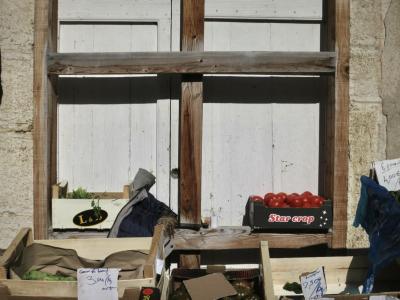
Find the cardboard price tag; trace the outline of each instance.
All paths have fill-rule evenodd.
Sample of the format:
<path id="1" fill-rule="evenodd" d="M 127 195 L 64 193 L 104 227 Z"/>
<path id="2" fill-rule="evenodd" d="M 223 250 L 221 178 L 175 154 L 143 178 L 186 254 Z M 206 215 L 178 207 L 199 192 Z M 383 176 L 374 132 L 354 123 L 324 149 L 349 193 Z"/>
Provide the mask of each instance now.
<path id="1" fill-rule="evenodd" d="M 120 269 L 104 268 L 80 268 L 77 270 L 78 292 L 78 300 L 118 300 L 118 275 Z"/>
<path id="2" fill-rule="evenodd" d="M 313 272 L 304 274 L 300 276 L 300 281 L 304 297 L 306 300 L 313 299 L 318 299 L 322 297 L 327 291 L 327 288 L 325 276 L 324 272 L 323 267 L 319 267 L 318 269 Z"/>

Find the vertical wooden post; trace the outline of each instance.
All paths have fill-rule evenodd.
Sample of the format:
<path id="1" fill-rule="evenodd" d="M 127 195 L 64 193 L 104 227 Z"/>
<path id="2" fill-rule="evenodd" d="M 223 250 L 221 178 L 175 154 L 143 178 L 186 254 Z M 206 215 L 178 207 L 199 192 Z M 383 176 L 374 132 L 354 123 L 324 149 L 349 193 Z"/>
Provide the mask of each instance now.
<path id="1" fill-rule="evenodd" d="M 180 173 L 179 194 L 179 218 L 180 224 L 201 224 L 201 168 L 202 146 L 202 132 L 203 88 L 202 75 L 187 75 L 182 77 L 181 88 L 180 113 L 179 162 Z M 205 0 L 181 0 L 181 51 L 185 52 L 190 51 L 204 51 L 204 22 Z M 186 268 L 198 268 L 200 264 L 200 255 L 181 255 L 179 266 Z"/>
<path id="2" fill-rule="evenodd" d="M 322 130 L 324 145 L 321 149 L 325 155 L 323 167 L 321 172 L 324 194 L 333 199 L 333 225 L 332 248 L 345 248 L 347 236 L 348 160 L 349 87 L 349 31 L 350 9 L 349 0 L 324 0 L 324 15 L 325 21 L 322 26 L 321 31 L 321 50 L 326 51 L 336 51 L 337 56 L 335 77 L 325 78 L 327 90 L 327 97 L 321 105 L 321 117 L 324 124 Z"/>
<path id="3" fill-rule="evenodd" d="M 334 218 L 333 231 L 334 233 L 332 243 L 332 248 L 345 248 L 347 237 L 347 220 L 348 178 L 348 153 L 349 109 L 349 72 L 350 44 L 350 33 L 349 29 L 350 15 L 350 0 L 336 0 L 335 26 L 336 36 L 336 48 L 337 58 L 335 82 L 335 151 L 334 161 L 335 163 L 334 174 L 334 200 L 336 200 L 334 204 Z"/>
<path id="4" fill-rule="evenodd" d="M 56 95 L 52 84 L 52 80 L 47 75 L 47 55 L 48 51 L 56 51 L 57 47 L 57 22 L 58 0 L 37 0 L 35 3 L 34 48 L 34 81 L 33 86 L 34 108 L 33 172 L 34 210 L 34 235 L 36 239 L 46 239 L 48 236 L 48 232 L 50 221 L 50 202 L 52 177 L 55 177 L 56 169 L 51 165 L 55 160 L 55 143 L 54 138 L 56 134 L 54 127 L 55 125 L 54 114 L 56 114 Z"/>
<path id="5" fill-rule="evenodd" d="M 202 143 L 202 118 L 203 90 L 202 75 L 188 75 L 182 77 L 181 90 L 180 113 L 180 132 L 179 155 L 180 180 L 179 189 L 179 215 L 181 224 L 201 224 L 201 165 Z M 190 51 L 203 51 L 204 47 L 203 43 L 204 39 L 204 0 L 182 0 L 181 5 L 182 11 L 181 20 L 181 51 L 185 52 Z"/>

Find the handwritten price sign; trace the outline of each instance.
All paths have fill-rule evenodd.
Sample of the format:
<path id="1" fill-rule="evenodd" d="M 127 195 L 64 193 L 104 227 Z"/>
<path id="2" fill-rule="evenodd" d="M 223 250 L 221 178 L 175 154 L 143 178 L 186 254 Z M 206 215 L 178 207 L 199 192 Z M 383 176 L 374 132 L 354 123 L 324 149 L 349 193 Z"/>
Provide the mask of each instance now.
<path id="1" fill-rule="evenodd" d="M 118 275 L 120 269 L 100 268 L 95 269 L 87 268 L 81 268 L 77 270 L 78 292 L 78 300 L 118 300 Z"/>
<path id="2" fill-rule="evenodd" d="M 400 190 L 400 159 L 395 159 L 391 160 L 379 161 L 373 163 L 379 183 L 390 191 L 395 191 Z"/>
<path id="3" fill-rule="evenodd" d="M 324 272 L 323 267 L 319 267 L 316 271 L 300 276 L 300 279 L 301 285 L 305 300 L 314 299 L 318 299 L 322 297 L 327 291 L 327 287 Z"/>

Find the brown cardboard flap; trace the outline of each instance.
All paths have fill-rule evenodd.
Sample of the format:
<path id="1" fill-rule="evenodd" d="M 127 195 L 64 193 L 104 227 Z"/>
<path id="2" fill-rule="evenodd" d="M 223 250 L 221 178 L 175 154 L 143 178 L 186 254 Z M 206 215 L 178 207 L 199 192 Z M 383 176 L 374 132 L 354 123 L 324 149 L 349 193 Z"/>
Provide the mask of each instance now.
<path id="1" fill-rule="evenodd" d="M 184 281 L 183 282 L 188 292 L 193 300 L 214 300 L 225 297 L 230 296 L 236 295 L 237 293 L 233 286 L 226 279 L 222 273 L 215 273 L 197 278 Z"/>
<path id="2" fill-rule="evenodd" d="M 76 278 L 76 270 L 79 268 L 120 268 L 120 279 L 130 279 L 143 278 L 143 267 L 147 259 L 148 255 L 140 251 L 130 250 L 113 253 L 103 260 L 92 260 L 84 258 L 78 256 L 76 251 L 72 249 L 66 249 L 35 243 L 24 249 L 22 254 L 17 261 L 13 262 L 10 267 L 11 271 L 20 278 L 27 272 L 33 270 L 37 270 L 53 274 L 61 274 L 74 277 Z"/>

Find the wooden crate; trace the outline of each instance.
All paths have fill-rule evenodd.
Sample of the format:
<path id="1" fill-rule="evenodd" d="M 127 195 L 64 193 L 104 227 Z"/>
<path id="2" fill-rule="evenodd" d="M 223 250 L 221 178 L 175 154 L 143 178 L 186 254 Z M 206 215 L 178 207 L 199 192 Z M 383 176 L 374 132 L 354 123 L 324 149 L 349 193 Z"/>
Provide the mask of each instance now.
<path id="1" fill-rule="evenodd" d="M 368 295 L 338 295 L 350 287 L 357 288 L 362 285 L 366 277 L 369 265 L 367 256 L 341 256 L 319 257 L 270 258 L 268 245 L 268 241 L 261 241 L 261 260 L 259 266 L 263 282 L 262 295 L 266 300 L 275 300 L 282 296 L 299 296 L 292 292 L 284 290 L 283 287 L 286 282 L 299 282 L 299 277 L 302 273 L 311 272 L 322 266 L 324 267 L 328 290 L 327 292 L 328 298 L 355 300 L 368 300 Z M 395 288 L 400 287 L 400 282 L 399 273 L 400 267 L 393 264 L 384 274 L 380 274 L 376 283 L 379 287 L 388 286 Z M 167 300 L 172 288 L 172 284 L 167 271 L 164 275 L 165 282 L 163 286 L 162 299 Z M 392 289 L 382 293 L 383 294 L 399 296 L 400 291 L 394 291 Z"/>
<path id="2" fill-rule="evenodd" d="M 270 261 L 267 259 L 261 259 L 259 266 L 259 274 L 261 278 L 259 287 L 258 292 L 262 299 L 275 300 L 275 299 L 272 287 L 272 279 L 269 277 L 264 275 L 264 264 Z M 254 264 L 249 261 L 249 265 L 244 265 L 242 262 L 234 267 L 230 263 L 229 267 L 225 268 L 224 264 L 218 265 L 207 265 L 207 273 L 212 273 L 228 271 L 249 271 L 249 273 L 253 273 L 254 269 Z M 162 277 L 163 283 L 161 287 L 162 289 L 161 300 L 167 300 L 171 294 L 173 290 L 173 281 L 170 274 L 169 270 L 164 272 Z M 264 253 L 269 256 L 268 244 L 267 240 L 264 244 L 265 249 Z M 196 274 L 201 273 L 199 269 L 192 269 Z M 267 266 L 265 270 L 270 270 Z M 217 258 L 216 264 L 219 263 Z M 192 271 L 188 269 L 184 271 Z M 233 248 L 232 251 L 236 251 Z"/>
<path id="3" fill-rule="evenodd" d="M 341 256 L 319 257 L 280 258 L 269 258 L 269 253 L 267 245 L 263 240 L 261 246 L 262 263 L 264 274 L 264 285 L 272 284 L 275 296 L 286 296 L 295 295 L 294 293 L 284 290 L 283 287 L 286 282 L 299 282 L 299 277 L 302 273 L 311 272 L 322 266 L 324 268 L 327 284 L 327 294 L 336 296 L 331 298 L 342 297 L 337 294 L 342 292 L 347 288 L 351 287 L 356 288 L 362 285 L 366 278 L 369 264 L 367 256 Z M 385 272 L 379 276 L 376 285 L 383 287 L 400 287 L 400 279 L 397 275 L 399 270 L 398 266 L 393 265 L 393 271 Z"/>
<path id="4" fill-rule="evenodd" d="M 102 193 L 94 192 L 93 194 L 100 198 L 99 205 L 104 212 L 102 216 L 104 219 L 97 222 L 90 221 L 96 219 L 92 216 L 91 205 L 92 199 L 65 199 L 68 191 L 68 182 L 64 182 L 52 185 L 52 229 L 98 229 L 96 230 L 111 229 L 115 219 L 122 208 L 129 200 L 129 185 L 125 185 L 123 188 L 123 192 L 112 192 Z"/>
<path id="5" fill-rule="evenodd" d="M 79 256 L 91 259 L 103 259 L 112 253 L 127 250 L 139 250 L 148 253 L 149 255 L 145 264 L 142 279 L 122 280 L 118 280 L 118 291 L 119 297 L 123 297 L 124 291 L 131 288 L 137 291 L 140 287 L 147 286 L 156 286 L 156 268 L 158 257 L 163 257 L 163 247 L 165 240 L 163 226 L 159 225 L 155 228 L 154 234 L 152 238 L 136 238 L 80 239 L 48 240 L 33 240 L 31 229 L 25 228 L 20 231 L 5 252 L 0 258 L 0 296 L 1 294 L 1 287 L 8 290 L 11 295 L 17 297 L 54 297 L 58 299 L 71 298 L 76 299 L 77 295 L 77 282 L 47 281 L 35 281 L 11 279 L 7 277 L 9 266 L 14 261 L 20 256 L 24 248 L 33 243 L 37 243 L 76 250 Z"/>

